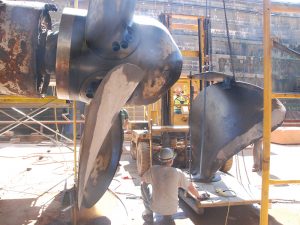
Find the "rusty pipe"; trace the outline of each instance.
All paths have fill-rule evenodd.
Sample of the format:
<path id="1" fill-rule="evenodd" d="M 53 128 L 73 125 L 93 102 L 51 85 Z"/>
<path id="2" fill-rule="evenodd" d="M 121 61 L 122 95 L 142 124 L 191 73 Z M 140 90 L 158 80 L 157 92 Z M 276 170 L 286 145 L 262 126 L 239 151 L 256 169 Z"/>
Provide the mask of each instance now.
<path id="1" fill-rule="evenodd" d="M 45 94 L 48 86 L 49 76 L 45 69 L 45 63 L 44 59 L 45 55 L 45 51 L 44 51 L 47 33 L 51 28 L 51 20 L 49 12 L 57 10 L 55 6 L 50 4 L 35 2 L 1 1 L 0 10 L 0 66 L 0 94 L 13 95 L 34 96 L 38 97 L 42 94 Z"/>

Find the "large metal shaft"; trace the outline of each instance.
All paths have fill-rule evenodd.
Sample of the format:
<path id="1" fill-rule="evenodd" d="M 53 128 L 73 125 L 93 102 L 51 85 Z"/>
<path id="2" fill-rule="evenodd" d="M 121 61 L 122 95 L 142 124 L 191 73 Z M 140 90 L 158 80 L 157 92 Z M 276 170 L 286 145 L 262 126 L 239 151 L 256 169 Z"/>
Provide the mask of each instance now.
<path id="1" fill-rule="evenodd" d="M 0 57 L 0 94 L 13 95 L 33 96 L 38 97 L 45 93 L 47 89 L 50 75 L 46 71 L 46 66 L 44 61 L 46 40 L 47 31 L 51 29 L 51 20 L 48 12 L 52 10 L 56 10 L 56 6 L 48 4 L 35 2 L 28 2 L 0 1 Z"/>

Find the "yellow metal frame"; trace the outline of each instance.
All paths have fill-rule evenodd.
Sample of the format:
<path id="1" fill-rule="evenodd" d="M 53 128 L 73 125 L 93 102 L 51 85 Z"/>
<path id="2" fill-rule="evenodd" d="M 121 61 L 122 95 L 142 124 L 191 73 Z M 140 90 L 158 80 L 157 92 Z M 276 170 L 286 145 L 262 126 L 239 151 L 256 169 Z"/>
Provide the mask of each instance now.
<path id="1" fill-rule="evenodd" d="M 55 96 L 49 96 L 42 98 L 25 97 L 21 96 L 15 96 L 5 95 L 1 95 L 0 98 L 0 104 L 11 104 L 15 106 L 17 104 L 46 104 L 50 102 L 53 104 L 66 104 L 66 100 L 57 99 Z"/>
<path id="2" fill-rule="evenodd" d="M 157 102 L 150 104 L 144 107 L 147 108 L 143 111 L 145 112 L 144 118 L 149 121 L 152 120 L 152 123 L 156 125 L 160 125 L 161 117 L 160 113 L 161 111 L 161 100 L 158 100 Z"/>
<path id="3" fill-rule="evenodd" d="M 198 19 L 201 19 L 199 20 L 204 21 L 205 17 L 203 16 L 196 16 L 180 14 L 165 14 L 168 15 L 170 19 L 170 23 L 169 28 L 170 32 L 172 32 L 172 30 L 188 30 L 198 32 Z M 200 45 L 201 45 L 203 49 L 202 54 L 202 66 L 204 63 L 205 54 L 204 49 L 205 37 L 203 24 L 202 22 L 200 29 L 201 36 L 199 42 L 200 40 Z M 199 57 L 200 49 L 199 51 L 187 50 L 181 50 L 182 55 L 185 57 Z M 173 23 L 172 24 L 172 19 L 182 19 L 187 21 L 189 20 L 194 23 L 189 24 Z M 195 21 L 197 22 L 195 25 Z"/>
<path id="4" fill-rule="evenodd" d="M 295 184 L 299 184 L 300 180 L 276 180 L 270 179 L 270 145 L 271 129 L 272 98 L 300 98 L 300 94 L 280 93 L 272 93 L 272 61 L 271 57 L 272 45 L 272 41 L 270 36 L 271 32 L 271 23 L 270 21 L 272 12 L 299 13 L 300 11 L 300 7 L 290 7 L 285 4 L 272 4 L 271 6 L 270 0 L 264 0 L 263 9 L 263 20 L 264 36 L 263 40 L 264 48 L 264 109 L 263 138 L 263 142 L 264 148 L 263 152 L 262 173 L 262 183 L 261 202 L 260 221 L 260 225 L 268 225 L 268 217 L 269 195 L 269 185 L 282 184 L 288 184 L 292 183 Z"/>

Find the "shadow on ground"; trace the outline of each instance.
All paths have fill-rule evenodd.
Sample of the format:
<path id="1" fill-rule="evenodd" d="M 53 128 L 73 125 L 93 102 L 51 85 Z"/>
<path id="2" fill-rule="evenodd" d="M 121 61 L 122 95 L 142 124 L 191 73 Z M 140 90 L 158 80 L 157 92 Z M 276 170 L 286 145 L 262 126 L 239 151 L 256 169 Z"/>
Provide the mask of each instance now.
<path id="1" fill-rule="evenodd" d="M 0 200 L 0 224 L 7 225 L 12 225 L 23 224 L 25 225 L 29 224 L 38 217 L 41 207 L 38 207 L 34 206 L 35 199 L 33 198 L 29 198 L 27 199 L 14 199 Z"/>
<path id="2" fill-rule="evenodd" d="M 180 201 L 180 206 L 184 211 L 188 217 L 192 220 L 195 225 L 205 224 L 206 225 L 218 225 L 225 224 L 227 216 L 227 225 L 259 225 L 260 215 L 260 211 L 252 205 L 236 206 L 224 207 L 220 207 L 206 208 L 203 215 L 199 215 L 190 210 L 189 206 L 188 206 L 182 201 Z M 269 215 L 269 225 L 284 225 L 279 222 L 273 217 Z M 227 215 L 228 212 L 228 217 Z"/>

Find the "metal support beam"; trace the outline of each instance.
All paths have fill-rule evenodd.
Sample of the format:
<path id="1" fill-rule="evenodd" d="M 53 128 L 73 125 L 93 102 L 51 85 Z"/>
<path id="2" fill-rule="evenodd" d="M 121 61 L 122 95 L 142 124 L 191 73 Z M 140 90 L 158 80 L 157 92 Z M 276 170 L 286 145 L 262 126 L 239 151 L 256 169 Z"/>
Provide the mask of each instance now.
<path id="1" fill-rule="evenodd" d="M 271 185 L 276 185 L 291 184 L 300 184 L 300 180 L 281 180 L 271 179 L 269 180 Z"/>
<path id="2" fill-rule="evenodd" d="M 270 0 L 264 0 L 263 9 L 263 22 L 264 36 L 263 40 L 264 48 L 264 101 L 263 124 L 263 151 L 262 174 L 262 183 L 261 202 L 260 221 L 260 225 L 268 225 L 268 216 L 269 194 L 269 187 L 270 165 L 270 147 L 271 127 L 272 117 L 271 119 L 272 111 L 271 97 L 272 89 L 272 65 L 271 54 L 272 42 L 270 36 L 270 21 L 271 9 Z"/>
<path id="3" fill-rule="evenodd" d="M 25 119 L 27 117 L 25 116 L 17 120 L 13 123 L 8 125 L 8 126 L 5 127 L 0 130 L 0 136 L 4 134 L 4 133 L 13 129 L 19 126 L 20 124 L 29 120 L 29 118 Z M 33 117 L 38 115 L 42 113 L 47 110 L 49 109 L 47 108 L 45 108 L 43 109 L 39 111 L 40 110 L 35 110 L 35 111 L 28 114 L 26 115 L 33 115 Z M 3 110 L 0 110 L 3 114 L 5 114 Z"/>
<path id="4" fill-rule="evenodd" d="M 272 96 L 272 98 L 278 98 L 291 99 L 300 98 L 300 93 L 273 93 Z"/>
<path id="5" fill-rule="evenodd" d="M 40 120 L 41 123 L 46 124 L 72 124 L 75 122 L 68 120 L 69 121 L 60 120 L 54 121 L 56 120 Z M 16 121 L 14 120 L 7 120 L 3 121 L 0 121 L 0 125 L 5 124 L 9 124 L 16 123 Z M 25 120 L 21 122 L 23 123 L 21 124 L 36 124 L 36 122 L 32 121 Z M 79 124 L 84 124 L 84 120 L 77 120 L 76 123 Z"/>
<path id="6" fill-rule="evenodd" d="M 72 140 L 68 138 L 56 131 L 49 127 L 45 125 L 39 121 L 30 116 L 26 115 L 25 113 L 20 110 L 13 107 L 12 108 L 13 110 L 26 117 L 30 120 L 35 121 L 36 123 L 49 130 L 68 141 L 72 142 Z"/>
<path id="7" fill-rule="evenodd" d="M 270 138 L 271 134 L 272 108 L 272 103 L 271 105 L 272 98 L 299 98 L 300 96 L 298 93 L 272 93 L 272 44 L 273 42 L 270 37 L 271 33 L 271 22 L 270 24 L 271 16 L 271 12 L 292 13 L 300 13 L 300 5 L 282 4 L 272 4 L 271 6 L 270 0 L 264 0 L 263 9 L 263 20 L 264 36 L 263 40 L 264 48 L 264 108 L 263 141 L 264 147 L 263 152 L 262 175 L 262 183 L 261 202 L 260 221 L 260 225 L 268 225 L 268 217 L 269 195 L 269 185 L 272 184 L 289 184 L 287 183 L 299 184 L 300 182 L 299 180 L 273 180 L 269 178 L 270 174 Z M 283 46 L 276 42 L 274 42 L 274 46 L 295 56 L 299 58 L 299 54 Z"/>
<path id="8" fill-rule="evenodd" d="M 284 13 L 300 13 L 300 4 L 277 3 L 272 3 L 271 8 L 271 12 Z"/>
<path id="9" fill-rule="evenodd" d="M 64 146 L 72 150 L 74 150 L 67 145 L 68 144 L 62 143 L 51 137 L 46 135 L 38 130 L 25 123 L 23 122 L 25 121 L 20 121 L 18 122 L 17 126 L 21 125 L 21 124 L 27 127 L 28 128 L 29 128 L 36 132 L 52 141 L 59 146 Z M 0 112 L 7 116 L 16 121 L 18 121 L 16 118 L 10 115 L 4 111 L 2 110 L 0 110 Z M 4 132 L 2 133 L 4 133 L 8 131 L 8 130 Z M 13 129 L 12 127 L 11 129 Z"/>

